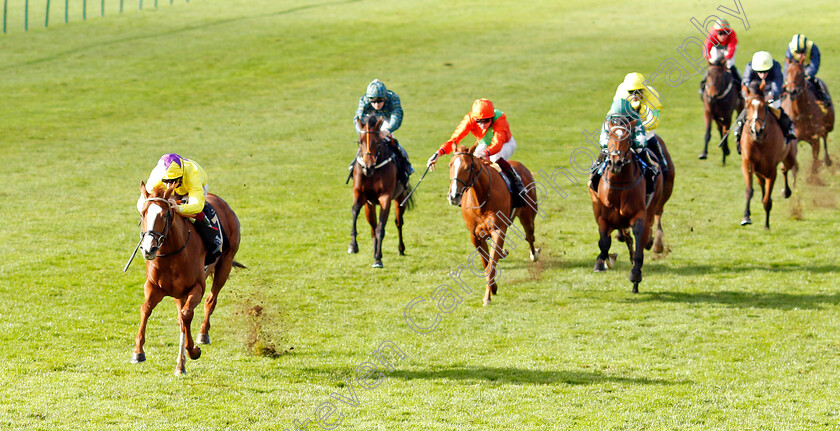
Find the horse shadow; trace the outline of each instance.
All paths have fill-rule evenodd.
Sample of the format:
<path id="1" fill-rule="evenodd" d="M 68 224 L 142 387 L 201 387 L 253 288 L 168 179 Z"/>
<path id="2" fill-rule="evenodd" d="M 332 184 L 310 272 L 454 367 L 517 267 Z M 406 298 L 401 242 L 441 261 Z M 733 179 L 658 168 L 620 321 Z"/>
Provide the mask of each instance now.
<path id="1" fill-rule="evenodd" d="M 713 292 L 646 292 L 638 297 L 626 298 L 624 302 L 631 303 L 653 302 L 694 304 L 709 304 L 722 305 L 740 308 L 750 308 L 788 310 L 800 309 L 819 310 L 840 303 L 840 293 L 828 294 L 803 294 L 771 293 L 726 290 Z"/>
<path id="2" fill-rule="evenodd" d="M 388 375 L 392 378 L 407 380 L 426 380 L 439 379 L 473 381 L 483 381 L 513 385 L 553 384 L 558 383 L 573 385 L 585 385 L 605 383 L 611 383 L 641 385 L 674 385 L 691 384 L 691 381 L 673 381 L 661 379 L 610 375 L 597 372 L 571 371 L 537 370 L 508 367 L 461 366 L 455 366 L 437 370 L 396 370 Z"/>

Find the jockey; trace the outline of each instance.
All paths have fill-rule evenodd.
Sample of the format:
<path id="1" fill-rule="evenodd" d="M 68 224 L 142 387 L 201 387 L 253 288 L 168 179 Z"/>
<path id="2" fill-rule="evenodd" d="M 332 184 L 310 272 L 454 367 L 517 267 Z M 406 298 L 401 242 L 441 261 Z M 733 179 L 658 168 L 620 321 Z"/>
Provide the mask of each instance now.
<path id="1" fill-rule="evenodd" d="M 506 116 L 502 111 L 494 109 L 493 103 L 487 99 L 476 99 L 473 104 L 471 111 L 465 115 L 449 139 L 428 159 L 427 166 L 433 170 L 439 156 L 451 153 L 462 139 L 470 133 L 477 137 L 478 145 L 474 152 L 475 156 L 498 164 L 511 182 L 514 208 L 524 206 L 524 201 L 520 194 L 524 187 L 519 174 L 512 168 L 508 162 L 512 157 L 516 147 L 516 141 L 512 136 Z"/>
<path id="2" fill-rule="evenodd" d="M 736 34 L 729 24 L 727 20 L 718 20 L 713 27 L 704 42 L 704 57 L 711 62 L 713 59 L 713 53 L 715 49 L 722 50 L 725 60 L 725 65 L 738 83 L 742 80 L 735 64 L 735 54 L 738 42 Z M 704 74 L 700 87 L 701 97 L 704 89 L 707 76 Z"/>
<path id="3" fill-rule="evenodd" d="M 645 78 L 641 73 L 633 72 L 626 75 L 624 81 L 617 87 L 614 99 L 624 99 L 630 102 L 631 106 L 641 117 L 645 132 L 646 146 L 651 149 L 658 158 L 663 167 L 667 167 L 666 162 L 654 131 L 658 125 L 661 111 L 663 107 L 660 101 L 659 95 L 656 89 L 649 85 L 645 85 Z"/>
<path id="4" fill-rule="evenodd" d="M 766 82 L 765 97 L 772 112 L 779 122 L 788 144 L 796 140 L 793 123 L 781 107 L 781 95 L 783 87 L 783 78 L 781 65 L 773 59 L 771 53 L 764 51 L 759 51 L 754 54 L 751 62 L 747 65 L 742 83 L 743 87 L 749 87 L 751 82 L 760 80 Z M 747 109 L 743 109 L 736 121 L 736 125 L 733 130 L 737 142 L 740 143 L 740 137 Z M 740 144 L 737 148 L 740 154 Z"/>
<path id="5" fill-rule="evenodd" d="M 634 107 L 631 102 L 623 98 L 615 98 L 607 115 L 607 119 L 601 129 L 599 141 L 601 152 L 599 159 L 594 162 L 592 166 L 589 186 L 592 190 L 597 191 L 599 181 L 606 167 L 606 158 L 611 124 L 621 124 L 610 121 L 612 117 L 625 117 L 631 122 L 635 122 L 635 127 L 632 127 L 632 151 L 638 155 L 644 166 L 646 179 L 646 201 L 651 197 L 655 183 L 655 178 L 658 173 L 658 164 L 650 158 L 650 154 L 646 150 L 648 143 L 647 133 L 642 118 Z"/>
<path id="6" fill-rule="evenodd" d="M 399 162 L 398 176 L 403 183 L 408 183 L 408 178 L 414 171 L 407 154 L 394 137 L 393 133 L 401 126 L 403 115 L 399 96 L 392 91 L 388 90 L 382 81 L 375 79 L 367 86 L 365 95 L 360 98 L 354 120 L 354 124 L 357 134 L 361 132 L 358 122 L 371 114 L 384 119 L 380 132 L 382 139 L 392 144 L 397 150 L 395 154 Z M 355 159 L 351 163 L 349 169 L 353 169 Z"/>
<path id="7" fill-rule="evenodd" d="M 816 77 L 820 64 L 820 52 L 816 44 L 802 34 L 795 34 L 786 49 L 785 56 L 787 60 L 784 67 L 786 73 L 788 63 L 792 62 L 795 59 L 803 65 L 806 78 L 811 84 L 816 96 L 817 100 L 827 102 L 825 94 L 822 90 L 822 86 L 817 82 Z"/>
<path id="8" fill-rule="evenodd" d="M 205 199 L 208 190 L 206 173 L 202 167 L 194 161 L 182 157 L 177 154 L 171 153 L 161 157 L 149 177 L 145 185 L 147 192 L 152 193 L 155 188 L 164 188 L 172 183 L 176 184 L 170 203 L 174 211 L 192 221 L 208 250 L 208 257 L 205 262 L 213 262 L 221 254 L 222 238 L 217 215 L 214 209 Z M 142 194 L 137 203 L 138 211 L 142 211 L 144 200 Z M 183 200 L 180 205 L 176 200 Z"/>

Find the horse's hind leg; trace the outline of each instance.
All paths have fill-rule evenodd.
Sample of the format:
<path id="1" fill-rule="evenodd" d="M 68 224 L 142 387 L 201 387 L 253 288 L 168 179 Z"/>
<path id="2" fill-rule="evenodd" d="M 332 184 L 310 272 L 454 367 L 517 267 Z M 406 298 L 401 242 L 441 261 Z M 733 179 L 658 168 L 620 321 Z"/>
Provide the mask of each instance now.
<path id="1" fill-rule="evenodd" d="M 661 215 L 654 215 L 654 225 L 656 228 L 655 238 L 653 247 L 653 251 L 658 254 L 661 254 L 664 250 L 664 243 L 663 239 L 664 235 L 661 225 Z"/>
<path id="2" fill-rule="evenodd" d="M 385 229 L 388 217 L 390 212 L 391 196 L 387 195 L 384 195 L 379 198 L 380 209 L 379 216 L 379 220 L 374 229 L 374 262 L 372 266 L 376 268 L 383 268 L 382 259 L 382 246 L 385 236 Z"/>
<path id="3" fill-rule="evenodd" d="M 827 146 L 827 133 L 821 137 L 824 147 L 824 154 L 825 152 L 824 161 L 826 166 L 830 166 L 832 165 L 832 161 L 829 154 Z"/>
<path id="4" fill-rule="evenodd" d="M 633 267 L 631 270 L 630 280 L 633 284 L 632 293 L 638 293 L 638 286 L 642 279 L 642 269 L 644 258 L 644 243 L 645 245 L 650 234 L 650 229 L 647 225 L 646 227 L 644 218 L 639 217 L 633 225 L 633 232 L 636 242 L 635 250 L 632 257 Z M 632 241 L 628 241 L 629 245 Z"/>
<path id="5" fill-rule="evenodd" d="M 634 240 L 629 228 L 623 231 L 624 242 L 626 243 L 628 249 L 629 257 L 631 265 L 633 264 L 634 260 Z M 636 236 L 636 241 L 638 241 L 640 237 Z"/>
<path id="6" fill-rule="evenodd" d="M 136 339 L 136 345 L 130 363 L 139 363 L 145 361 L 145 354 L 143 348 L 145 341 L 145 332 L 148 319 L 156 306 L 162 299 L 164 295 L 161 291 L 155 288 L 147 281 L 145 285 L 144 292 L 145 297 L 144 302 L 141 307 L 141 320 L 139 330 Z"/>
<path id="7" fill-rule="evenodd" d="M 395 201 L 396 202 L 395 211 L 395 224 L 397 228 L 399 241 L 398 248 L 399 253 L 402 257 L 405 253 L 405 246 L 403 240 L 403 235 L 402 230 L 404 219 L 405 208 L 399 205 L 399 202 Z"/>
<path id="8" fill-rule="evenodd" d="M 233 255 L 229 255 L 222 258 L 216 266 L 211 289 L 205 300 L 204 311 L 204 316 L 200 330 L 196 342 L 199 344 L 210 344 L 209 332 L 210 326 L 210 317 L 214 311 L 217 304 L 218 294 L 226 282 L 232 269 Z"/>
<path id="9" fill-rule="evenodd" d="M 350 244 L 348 248 L 348 253 L 354 254 L 358 252 L 357 235 L 357 221 L 360 210 L 362 205 L 362 201 L 357 197 L 354 201 L 352 209 L 352 221 L 351 236 L 351 240 Z"/>
<path id="10" fill-rule="evenodd" d="M 816 142 L 810 141 L 808 142 L 811 144 L 812 150 L 813 159 L 812 168 L 812 173 L 816 174 L 821 164 L 819 159 L 820 143 L 818 138 Z"/>
<path id="11" fill-rule="evenodd" d="M 744 217 L 740 223 L 742 226 L 747 225 L 752 223 L 750 216 L 750 201 L 753 195 L 752 174 L 751 170 L 749 166 L 749 161 L 745 158 L 742 163 L 742 170 L 746 187 L 745 192 L 745 196 L 746 204 L 744 213 Z"/>
<path id="12" fill-rule="evenodd" d="M 535 228 L 535 218 L 536 214 L 534 210 L 527 208 L 520 213 L 519 219 L 524 229 L 526 237 L 530 247 L 530 260 L 535 263 L 539 258 L 541 248 L 534 248 L 535 238 L 534 232 Z"/>
<path id="13" fill-rule="evenodd" d="M 194 342 L 191 332 L 191 323 L 194 316 L 194 309 L 200 303 L 202 294 L 204 290 L 204 286 L 199 283 L 192 288 L 187 296 L 186 300 L 175 299 L 176 305 L 178 312 L 180 331 L 180 336 L 178 360 L 175 371 L 175 375 L 181 375 L 186 374 L 184 353 L 187 353 L 191 359 L 195 360 L 199 358 L 201 354 L 201 350 Z"/>
<path id="14" fill-rule="evenodd" d="M 762 186 L 763 202 L 766 215 L 765 224 L 765 230 L 770 230 L 769 220 L 770 212 L 772 208 L 772 199 L 771 195 L 775 181 L 775 174 L 764 180 L 764 182 L 759 182 Z"/>
<path id="15" fill-rule="evenodd" d="M 598 221 L 599 227 L 599 234 L 600 236 L 598 244 L 600 252 L 596 261 L 594 268 L 594 272 L 601 272 L 606 271 L 607 267 L 606 260 L 610 259 L 609 252 L 611 245 L 611 230 L 605 221 L 600 220 Z"/>
<path id="16" fill-rule="evenodd" d="M 707 159 L 708 151 L 708 144 L 711 138 L 711 114 L 707 109 L 704 113 L 705 126 L 704 143 L 703 149 L 698 158 L 702 160 Z"/>

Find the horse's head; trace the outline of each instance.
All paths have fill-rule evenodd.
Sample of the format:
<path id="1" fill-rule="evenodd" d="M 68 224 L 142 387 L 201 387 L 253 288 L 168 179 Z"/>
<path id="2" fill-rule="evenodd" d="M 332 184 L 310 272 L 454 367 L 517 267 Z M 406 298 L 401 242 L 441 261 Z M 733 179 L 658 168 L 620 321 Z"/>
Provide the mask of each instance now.
<path id="1" fill-rule="evenodd" d="M 744 86 L 743 91 L 745 95 L 745 108 L 746 112 L 745 117 L 746 121 L 750 124 L 750 134 L 754 140 L 759 140 L 766 130 L 766 121 L 768 113 L 767 104 L 764 92 L 766 85 L 766 81 L 752 81 L 749 86 Z"/>
<path id="2" fill-rule="evenodd" d="M 631 149 L 632 147 L 634 128 L 636 127 L 636 121 L 622 115 L 609 115 L 603 126 L 607 129 L 609 137 L 607 146 L 608 164 L 612 173 L 617 174 L 628 164 L 632 161 Z"/>
<path id="3" fill-rule="evenodd" d="M 720 99 L 731 90 L 731 86 L 734 78 L 727 71 L 723 64 L 710 63 L 707 72 L 706 83 L 704 91 L 704 96 L 708 99 Z"/>
<path id="4" fill-rule="evenodd" d="M 380 129 L 384 119 L 371 114 L 362 121 L 357 120 L 360 130 L 359 140 L 358 142 L 360 155 L 357 157 L 357 161 L 361 167 L 363 174 L 368 177 L 372 175 L 383 147 L 380 133 Z"/>
<path id="5" fill-rule="evenodd" d="M 805 77 L 803 65 L 795 59 L 793 60 L 786 60 L 787 64 L 787 68 L 785 74 L 784 92 L 786 93 L 791 100 L 795 100 L 805 89 Z"/>
<path id="6" fill-rule="evenodd" d="M 459 145 L 455 149 L 452 159 L 449 164 L 450 176 L 450 187 L 447 195 L 450 205 L 459 205 L 465 191 L 474 185 L 479 175 L 482 162 L 472 155 L 476 146 L 468 148 Z"/>
<path id="7" fill-rule="evenodd" d="M 142 238 L 140 247 L 146 260 L 151 260 L 155 259 L 157 252 L 163 244 L 171 226 L 173 221 L 174 215 L 169 199 L 176 187 L 176 183 L 171 183 L 165 188 L 155 188 L 152 193 L 148 193 L 146 189 L 145 183 L 141 182 L 141 191 L 144 201 L 141 212 L 142 222 L 141 220 Z"/>

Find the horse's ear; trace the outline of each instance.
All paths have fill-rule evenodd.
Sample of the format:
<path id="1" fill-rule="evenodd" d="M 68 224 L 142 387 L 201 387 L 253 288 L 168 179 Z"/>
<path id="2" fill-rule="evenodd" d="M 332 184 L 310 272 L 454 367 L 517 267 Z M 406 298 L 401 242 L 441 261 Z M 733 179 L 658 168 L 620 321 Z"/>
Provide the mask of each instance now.
<path id="1" fill-rule="evenodd" d="M 475 150 L 478 145 L 478 144 L 473 145 L 473 146 L 466 150 L 466 152 L 470 154 L 474 154 Z"/>
<path id="2" fill-rule="evenodd" d="M 741 94 L 745 96 L 749 94 L 748 92 L 748 88 L 747 86 L 742 84 L 741 87 Z"/>
<path id="3" fill-rule="evenodd" d="M 364 129 L 364 125 L 363 124 L 359 118 L 356 118 L 356 122 L 360 130 L 362 130 Z"/>
<path id="4" fill-rule="evenodd" d="M 765 89 L 767 84 L 765 80 L 762 80 L 759 88 L 762 94 L 764 93 Z"/>
<path id="5" fill-rule="evenodd" d="M 374 126 L 374 130 L 380 130 L 381 127 L 384 121 L 384 118 L 382 117 L 378 117 L 376 124 Z"/>
<path id="6" fill-rule="evenodd" d="M 168 200 L 174 191 L 176 187 L 176 183 L 172 182 L 166 187 L 165 192 L 163 198 Z"/>
<path id="7" fill-rule="evenodd" d="M 146 186 L 144 181 L 141 180 L 141 185 L 140 187 L 141 193 L 144 199 L 147 199 L 149 195 L 148 191 L 146 190 Z"/>

